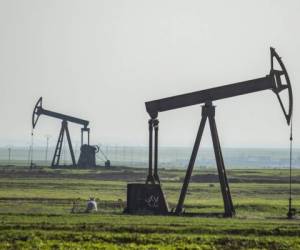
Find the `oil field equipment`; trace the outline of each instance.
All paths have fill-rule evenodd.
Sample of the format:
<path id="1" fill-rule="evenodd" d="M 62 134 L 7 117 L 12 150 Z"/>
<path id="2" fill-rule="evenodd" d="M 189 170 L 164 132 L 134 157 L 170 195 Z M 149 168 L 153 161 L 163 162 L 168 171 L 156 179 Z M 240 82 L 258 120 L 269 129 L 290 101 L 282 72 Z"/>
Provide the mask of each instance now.
<path id="1" fill-rule="evenodd" d="M 74 117 L 59 113 L 44 109 L 42 106 L 42 97 L 40 97 L 35 106 L 33 111 L 32 118 L 32 128 L 35 128 L 38 121 L 40 115 L 44 115 L 61 120 L 62 122 L 60 131 L 53 158 L 51 166 L 56 167 L 62 166 L 58 163 L 60 163 L 61 153 L 63 145 L 64 135 L 66 134 L 68 144 L 72 162 L 72 166 L 89 167 L 96 167 L 96 154 L 98 151 L 98 147 L 90 145 L 90 127 L 88 129 L 89 121 Z M 77 164 L 76 162 L 70 135 L 68 127 L 68 122 L 70 122 L 84 126 L 81 129 L 81 143 L 80 154 L 79 159 Z M 84 144 L 84 134 L 87 134 L 87 144 Z"/>
<path id="2" fill-rule="evenodd" d="M 158 173 L 158 128 L 159 122 L 157 118 L 159 112 L 167 111 L 199 104 L 204 104 L 202 107 L 202 117 L 192 151 L 181 191 L 177 205 L 174 214 L 180 214 L 184 212 L 184 202 L 195 162 L 205 125 L 208 119 L 212 139 L 221 190 L 224 206 L 224 217 L 232 217 L 235 213 L 235 209 L 233 204 L 225 168 L 218 134 L 215 119 L 215 107 L 212 102 L 218 100 L 265 90 L 273 90 L 278 99 L 288 125 L 292 124 L 291 123 L 293 108 L 293 99 L 292 90 L 288 74 L 282 60 L 272 47 L 270 48 L 271 68 L 269 74 L 264 77 L 208 89 L 147 102 L 145 103 L 150 119 L 148 123 L 149 127 L 149 160 L 148 175 L 145 184 L 128 184 L 127 191 L 127 208 L 125 211 L 129 213 L 146 213 L 167 214 L 171 213 L 168 208 L 168 205 L 162 190 Z M 287 89 L 288 99 L 288 107 L 285 106 L 280 93 Z"/>
<path id="3" fill-rule="evenodd" d="M 102 147 L 97 145 L 97 149 L 100 154 L 102 157 L 98 157 L 102 160 L 104 160 L 105 164 L 105 167 L 108 168 L 111 166 L 111 163 L 107 156 L 103 151 L 101 148 Z"/>

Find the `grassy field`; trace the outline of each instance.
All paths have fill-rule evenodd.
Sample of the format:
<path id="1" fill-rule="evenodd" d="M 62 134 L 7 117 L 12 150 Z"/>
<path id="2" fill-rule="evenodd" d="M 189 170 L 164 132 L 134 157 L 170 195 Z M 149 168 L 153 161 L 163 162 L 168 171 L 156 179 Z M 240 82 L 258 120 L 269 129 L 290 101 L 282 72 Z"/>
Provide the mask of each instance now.
<path id="1" fill-rule="evenodd" d="M 128 182 L 143 182 L 146 175 L 145 170 L 137 169 L 118 168 L 110 169 L 81 170 L 40 168 L 31 170 L 24 167 L 0 167 L 0 249 L 232 249 L 300 249 L 300 219 L 290 220 L 285 219 L 287 211 L 288 197 L 288 170 L 235 170 L 227 171 L 234 204 L 236 209 L 236 218 L 228 219 L 220 217 L 204 217 L 203 214 L 213 212 L 223 212 L 223 206 L 216 171 L 204 169 L 195 171 L 186 197 L 185 210 L 189 212 L 201 213 L 202 217 L 176 216 L 133 216 L 121 214 L 126 204 L 126 186 Z M 160 173 L 164 191 L 171 208 L 175 207 L 180 191 L 184 171 L 176 170 L 162 170 Z M 300 211 L 300 171 L 296 170 L 294 174 L 293 194 L 295 207 Z M 89 214 L 83 213 L 86 200 L 91 196 L 97 197 L 99 209 L 97 213 Z M 78 204 L 76 208 L 76 213 L 71 213 L 72 203 L 75 199 Z"/>

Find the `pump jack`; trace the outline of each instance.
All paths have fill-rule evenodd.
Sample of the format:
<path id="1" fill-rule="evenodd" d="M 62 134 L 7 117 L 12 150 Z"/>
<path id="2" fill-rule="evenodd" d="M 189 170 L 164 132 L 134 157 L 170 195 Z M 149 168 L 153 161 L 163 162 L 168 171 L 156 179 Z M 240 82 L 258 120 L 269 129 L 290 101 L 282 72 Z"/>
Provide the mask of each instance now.
<path id="1" fill-rule="evenodd" d="M 199 104 L 204 104 L 202 107 L 202 117 L 189 162 L 181 191 L 177 206 L 175 210 L 175 214 L 181 214 L 184 210 L 183 205 L 192 173 L 205 125 L 208 119 L 209 123 L 219 178 L 224 207 L 224 217 L 232 217 L 235 213 L 224 163 L 219 139 L 215 119 L 215 108 L 213 101 L 256 92 L 266 90 L 272 90 L 277 97 L 288 125 L 290 125 L 293 111 L 293 99 L 292 90 L 288 74 L 282 60 L 272 47 L 270 48 L 271 58 L 271 69 L 269 74 L 264 77 L 237 83 L 222 86 L 157 100 L 146 102 L 146 109 L 150 117 L 149 123 L 149 160 L 148 175 L 145 184 L 128 184 L 127 195 L 127 207 L 126 212 L 131 213 L 147 213 L 166 214 L 170 213 L 167 202 L 161 188 L 158 172 L 158 126 L 159 122 L 157 118 L 159 112 L 167 111 Z M 286 89 L 288 92 L 289 105 L 287 110 L 284 105 L 280 93 Z M 275 69 L 274 65 L 277 61 L 280 69 Z M 153 156 L 153 129 L 154 131 L 154 157 Z M 154 159 L 154 172 L 152 168 L 153 158 Z M 285 85 L 282 80 L 283 76 L 285 80 Z"/>
<path id="2" fill-rule="evenodd" d="M 55 150 L 51 166 L 56 167 L 60 167 L 60 162 L 61 154 L 63 143 L 65 133 L 66 136 L 73 166 L 92 167 L 96 166 L 95 154 L 97 153 L 97 147 L 90 145 L 90 127 L 88 129 L 89 121 L 74 117 L 59 113 L 44 109 L 42 106 L 42 97 L 40 97 L 35 106 L 33 111 L 32 118 L 32 127 L 34 130 L 39 119 L 40 115 L 44 115 L 62 120 L 61 128 Z M 81 151 L 79 159 L 77 165 L 75 158 L 70 135 L 68 127 L 68 122 L 70 122 L 84 126 L 81 129 Z M 87 144 L 84 144 L 84 133 L 87 133 Z"/>

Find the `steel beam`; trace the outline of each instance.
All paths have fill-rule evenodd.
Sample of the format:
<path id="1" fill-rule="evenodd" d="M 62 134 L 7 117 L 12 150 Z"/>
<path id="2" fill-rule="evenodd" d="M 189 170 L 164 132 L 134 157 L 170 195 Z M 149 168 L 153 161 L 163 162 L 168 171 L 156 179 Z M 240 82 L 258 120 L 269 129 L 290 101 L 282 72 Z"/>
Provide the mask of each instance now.
<path id="1" fill-rule="evenodd" d="M 222 86 L 194 92 L 161 99 L 150 101 L 145 103 L 147 111 L 152 118 L 156 118 L 159 112 L 161 112 L 189 106 L 213 101 L 216 100 L 232 97 L 264 90 L 272 89 L 276 87 L 273 78 L 269 75 L 265 76 L 267 77 L 260 78 L 227 85 Z"/>
<path id="2" fill-rule="evenodd" d="M 155 182 L 160 183 L 160 181 L 158 173 L 158 136 L 159 122 L 156 118 L 153 123 L 154 129 L 154 175 L 153 175 Z"/>
<path id="3" fill-rule="evenodd" d="M 195 162 L 199 148 L 201 140 L 207 119 L 208 115 L 206 111 L 205 106 L 203 106 L 202 109 L 202 118 L 199 127 L 198 131 L 193 148 L 188 167 L 186 173 L 183 185 L 181 191 L 178 203 L 176 208 L 175 213 L 178 214 L 182 213 L 183 209 L 183 206 L 188 187 L 192 173 Z"/>
<path id="4" fill-rule="evenodd" d="M 148 123 L 149 133 L 149 161 L 148 174 L 146 182 L 148 185 L 148 183 L 155 184 L 155 181 L 153 175 L 153 168 L 152 164 L 153 158 L 153 119 L 149 119 Z"/>
<path id="5" fill-rule="evenodd" d="M 89 123 L 89 121 L 74 117 L 59 113 L 44 109 L 42 107 L 38 107 L 38 108 L 36 112 L 37 115 L 41 115 L 42 114 L 47 116 L 52 117 L 63 120 L 74 123 L 84 125 L 82 126 L 87 127 Z"/>

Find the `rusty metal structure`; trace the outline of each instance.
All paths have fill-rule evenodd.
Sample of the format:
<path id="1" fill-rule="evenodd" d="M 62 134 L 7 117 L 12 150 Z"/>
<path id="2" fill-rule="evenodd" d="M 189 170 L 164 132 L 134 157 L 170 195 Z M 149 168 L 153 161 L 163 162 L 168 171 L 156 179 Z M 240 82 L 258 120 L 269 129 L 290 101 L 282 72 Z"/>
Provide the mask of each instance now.
<path id="1" fill-rule="evenodd" d="M 282 60 L 272 46 L 270 49 L 271 67 L 270 71 L 266 76 L 255 79 L 189 93 L 147 102 L 145 103 L 147 111 L 150 117 L 148 122 L 149 134 L 149 161 L 148 174 L 145 184 L 128 184 L 127 199 L 127 207 L 126 211 L 129 213 L 145 213 L 166 214 L 170 213 L 165 197 L 162 190 L 158 172 L 158 132 L 159 126 L 158 113 L 162 112 L 182 108 L 194 105 L 202 104 L 202 117 L 189 162 L 177 205 L 174 214 L 182 214 L 184 211 L 184 203 L 200 144 L 203 132 L 207 121 L 209 123 L 221 190 L 224 206 L 224 217 L 231 217 L 235 215 L 235 209 L 233 204 L 228 180 L 225 167 L 220 143 L 215 118 L 215 107 L 212 102 L 222 99 L 243 95 L 266 90 L 270 90 L 274 92 L 278 99 L 281 108 L 283 112 L 288 125 L 290 125 L 293 111 L 293 97 L 292 90 L 288 74 Z M 281 93 L 286 90 L 289 102 L 287 107 L 284 105 Z M 149 199 L 156 201 L 153 205 L 149 206 Z"/>
<path id="2" fill-rule="evenodd" d="M 59 113 L 42 108 L 42 97 L 40 97 L 37 102 L 34 108 L 32 116 L 32 128 L 34 129 L 37 123 L 40 116 L 43 115 L 61 120 L 61 127 L 58 138 L 52 162 L 52 167 L 60 167 L 60 161 L 63 144 L 64 136 L 66 135 L 67 140 L 70 154 L 72 163 L 72 166 L 87 167 L 96 167 L 96 157 L 95 159 L 96 154 L 99 150 L 97 146 L 90 145 L 90 127 L 88 129 L 89 121 L 85 120 L 75 117 Z M 76 163 L 75 156 L 72 144 L 69 130 L 68 126 L 68 122 L 78 124 L 83 126 L 81 129 L 81 143 L 80 154 L 79 158 L 78 163 Z M 84 137 L 85 133 L 87 136 L 87 142 L 88 143 L 84 144 Z"/>

